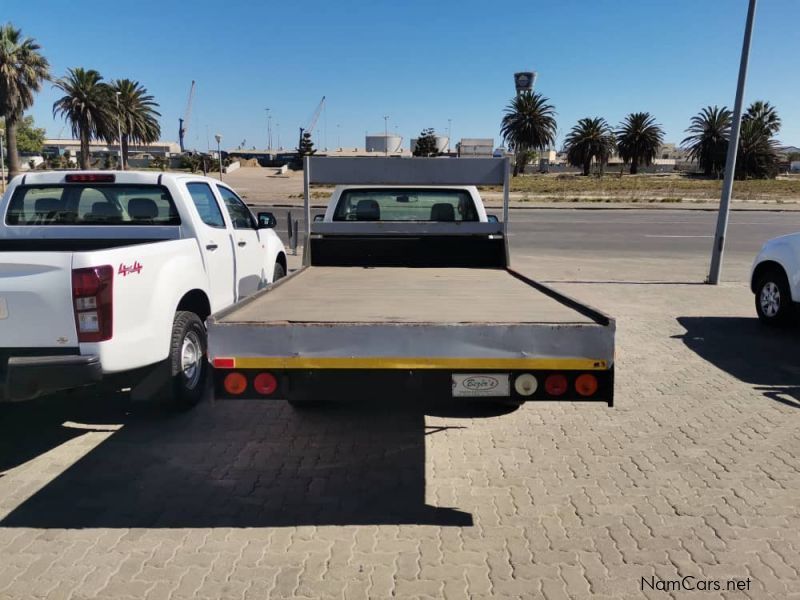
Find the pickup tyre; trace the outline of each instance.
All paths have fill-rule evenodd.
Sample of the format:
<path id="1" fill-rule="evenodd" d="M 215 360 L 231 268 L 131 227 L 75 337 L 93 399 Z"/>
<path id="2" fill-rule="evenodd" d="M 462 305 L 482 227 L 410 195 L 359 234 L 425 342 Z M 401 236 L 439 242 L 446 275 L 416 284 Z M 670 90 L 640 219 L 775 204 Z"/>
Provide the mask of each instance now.
<path id="1" fill-rule="evenodd" d="M 194 312 L 180 311 L 176 313 L 173 325 L 170 351 L 171 379 L 168 391 L 164 399 L 169 407 L 180 410 L 185 410 L 194 406 L 201 398 L 205 385 L 208 370 L 207 355 L 207 336 L 205 326 L 199 317 Z"/>
<path id="2" fill-rule="evenodd" d="M 760 321 L 771 326 L 784 326 L 793 320 L 795 310 L 790 291 L 788 280 L 784 271 L 778 267 L 769 267 L 761 273 L 755 285 L 755 306 Z"/>

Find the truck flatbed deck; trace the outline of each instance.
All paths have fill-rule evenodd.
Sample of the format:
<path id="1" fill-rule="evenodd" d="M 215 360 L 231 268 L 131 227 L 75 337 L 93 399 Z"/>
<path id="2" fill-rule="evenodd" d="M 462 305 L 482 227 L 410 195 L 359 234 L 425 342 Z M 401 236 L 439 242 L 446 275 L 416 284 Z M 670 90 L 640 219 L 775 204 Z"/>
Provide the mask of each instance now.
<path id="1" fill-rule="evenodd" d="M 541 292 L 505 269 L 358 267 L 323 267 L 311 266 L 304 269 L 293 277 L 290 285 L 280 285 L 246 303 L 234 308 L 219 319 L 219 323 L 325 323 L 536 323 L 589 324 L 593 322 L 591 318 Z"/>

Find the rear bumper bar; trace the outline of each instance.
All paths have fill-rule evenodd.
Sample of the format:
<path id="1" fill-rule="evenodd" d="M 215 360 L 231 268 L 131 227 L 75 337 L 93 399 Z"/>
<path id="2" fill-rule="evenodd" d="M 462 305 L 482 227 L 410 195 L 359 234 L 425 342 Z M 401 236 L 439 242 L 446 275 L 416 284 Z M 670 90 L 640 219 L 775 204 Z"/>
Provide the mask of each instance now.
<path id="1" fill-rule="evenodd" d="M 267 371 L 275 376 L 278 384 L 274 392 L 266 396 L 258 393 L 253 384 L 255 376 L 266 370 L 258 369 L 238 368 L 233 369 L 214 369 L 215 396 L 219 399 L 261 399 L 316 400 L 373 399 L 377 402 L 386 397 L 441 399 L 452 397 L 452 375 L 465 373 L 508 374 L 511 380 L 510 393 L 504 396 L 478 396 L 471 400 L 501 398 L 519 401 L 582 401 L 601 402 L 613 407 L 614 385 L 614 368 L 587 370 L 539 370 L 459 369 L 272 369 Z M 550 374 L 561 374 L 567 379 L 568 387 L 564 394 L 550 395 L 541 384 L 533 395 L 523 396 L 516 392 L 513 383 L 516 377 L 525 373 L 533 374 L 539 382 L 544 382 Z M 598 379 L 598 390 L 589 397 L 582 396 L 575 391 L 575 378 L 584 373 L 590 373 Z M 241 394 L 233 395 L 226 391 L 224 383 L 225 377 L 234 372 L 244 375 L 247 381 L 247 387 Z"/>
<path id="2" fill-rule="evenodd" d="M 60 355 L 58 356 L 35 356 L 9 357 L 5 372 L 5 382 L 0 381 L 0 386 L 4 391 L 5 400 L 14 401 L 29 400 L 48 393 L 75 388 L 100 382 L 103 376 L 99 357 L 95 355 Z"/>

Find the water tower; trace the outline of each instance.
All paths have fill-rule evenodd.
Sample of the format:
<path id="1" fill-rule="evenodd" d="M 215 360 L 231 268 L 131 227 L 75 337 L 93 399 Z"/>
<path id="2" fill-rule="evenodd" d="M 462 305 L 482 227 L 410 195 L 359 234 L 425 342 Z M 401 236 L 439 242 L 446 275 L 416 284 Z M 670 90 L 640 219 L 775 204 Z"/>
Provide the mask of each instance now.
<path id="1" fill-rule="evenodd" d="M 514 79 L 517 96 L 525 92 L 532 92 L 536 79 L 537 73 L 533 71 L 514 72 Z"/>

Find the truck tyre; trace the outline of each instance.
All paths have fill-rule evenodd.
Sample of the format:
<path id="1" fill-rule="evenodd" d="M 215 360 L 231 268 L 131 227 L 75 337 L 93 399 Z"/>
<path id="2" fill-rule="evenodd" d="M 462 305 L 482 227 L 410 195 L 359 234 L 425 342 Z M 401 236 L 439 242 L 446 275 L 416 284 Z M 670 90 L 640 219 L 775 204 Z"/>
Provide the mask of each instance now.
<path id="1" fill-rule="evenodd" d="M 758 316 L 761 322 L 773 326 L 779 326 L 786 325 L 792 318 L 794 309 L 787 278 L 782 269 L 772 268 L 763 273 L 758 280 L 755 291 L 755 303 Z"/>
<path id="2" fill-rule="evenodd" d="M 207 348 L 207 335 L 205 327 L 201 320 L 195 313 L 184 311 L 178 311 L 175 315 L 172 332 L 170 354 L 171 377 L 165 398 L 171 408 L 179 410 L 186 410 L 194 406 L 201 399 L 208 370 L 208 365 L 206 360 Z"/>
<path id="3" fill-rule="evenodd" d="M 284 268 L 282 264 L 276 261 L 273 272 L 273 277 L 272 282 L 275 283 L 286 275 Z"/>

